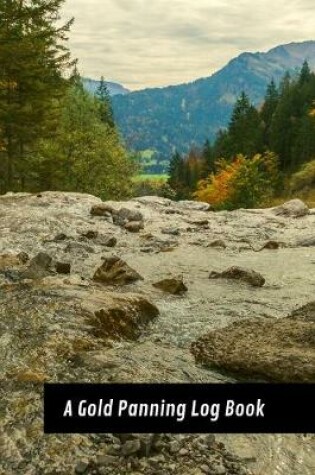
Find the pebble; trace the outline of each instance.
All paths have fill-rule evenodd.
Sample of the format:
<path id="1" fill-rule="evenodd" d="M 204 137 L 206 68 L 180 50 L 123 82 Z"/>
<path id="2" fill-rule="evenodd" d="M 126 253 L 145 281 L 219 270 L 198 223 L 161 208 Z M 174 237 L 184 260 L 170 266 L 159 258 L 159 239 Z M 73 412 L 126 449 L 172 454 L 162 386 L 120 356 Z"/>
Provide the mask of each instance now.
<path id="1" fill-rule="evenodd" d="M 75 473 L 79 475 L 84 474 L 85 474 L 89 466 L 89 464 L 85 462 L 81 461 L 76 465 L 75 469 Z"/>
<path id="2" fill-rule="evenodd" d="M 118 457 L 111 455 L 101 455 L 97 457 L 96 464 L 99 466 L 105 466 L 110 465 L 117 462 L 118 458 Z"/>
<path id="3" fill-rule="evenodd" d="M 122 454 L 125 456 L 127 456 L 135 454 L 139 452 L 141 448 L 141 444 L 139 439 L 134 439 L 136 440 L 128 440 L 122 447 Z"/>
<path id="4" fill-rule="evenodd" d="M 202 465 L 200 468 L 202 472 L 206 474 L 210 474 L 210 472 L 211 474 L 210 469 L 208 465 Z"/>
<path id="5" fill-rule="evenodd" d="M 189 454 L 189 450 L 188 450 L 184 448 L 183 448 L 179 451 L 179 455 L 181 456 L 185 456 Z"/>
<path id="6" fill-rule="evenodd" d="M 180 232 L 178 228 L 163 228 L 161 232 L 162 232 L 162 234 L 177 236 L 181 235 L 180 234 Z"/>

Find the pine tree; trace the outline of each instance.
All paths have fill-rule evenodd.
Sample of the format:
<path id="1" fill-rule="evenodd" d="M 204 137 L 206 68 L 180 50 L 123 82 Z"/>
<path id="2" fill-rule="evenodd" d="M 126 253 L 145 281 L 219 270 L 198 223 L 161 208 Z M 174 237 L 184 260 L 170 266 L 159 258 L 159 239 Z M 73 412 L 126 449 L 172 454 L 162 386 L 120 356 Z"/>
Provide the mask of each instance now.
<path id="1" fill-rule="evenodd" d="M 176 193 L 177 198 L 183 198 L 183 190 L 185 186 L 185 170 L 183 157 L 176 151 L 171 158 L 169 166 L 168 174 L 169 174 L 168 184 Z"/>
<path id="2" fill-rule="evenodd" d="M 60 99 L 64 94 L 67 86 L 67 82 L 62 75 L 72 64 L 69 52 L 65 45 L 72 20 L 61 27 L 59 23 L 60 17 L 59 12 L 64 0 L 0 0 L 0 167 L 1 179 L 0 192 L 27 188 L 28 177 L 32 174 L 32 166 L 31 157 L 38 139 L 52 134 L 56 128 L 60 103 Z"/>
<path id="3" fill-rule="evenodd" d="M 299 85 L 301 86 L 310 80 L 311 75 L 311 71 L 308 63 L 307 60 L 305 60 L 302 66 L 299 77 Z"/>
<path id="4" fill-rule="evenodd" d="M 206 140 L 203 147 L 202 152 L 202 156 L 205 163 L 205 176 L 201 176 L 200 178 L 204 178 L 211 173 L 215 172 L 215 157 L 213 148 L 209 140 Z"/>
<path id="5" fill-rule="evenodd" d="M 263 106 L 260 113 L 263 123 L 264 133 L 263 131 L 264 137 L 263 136 L 265 149 L 270 149 L 271 144 L 270 141 L 270 131 L 272 123 L 272 120 L 274 116 L 277 106 L 279 102 L 279 92 L 273 79 L 268 85 L 265 97 Z"/>
<path id="6" fill-rule="evenodd" d="M 99 86 L 96 92 L 96 97 L 99 99 L 100 103 L 100 116 L 103 123 L 107 124 L 111 127 L 115 126 L 114 120 L 114 116 L 109 91 L 103 76 L 102 75 Z"/>
<path id="7" fill-rule="evenodd" d="M 246 156 L 250 156 L 261 151 L 262 145 L 262 132 L 261 121 L 258 112 L 250 102 L 248 96 L 243 92 L 242 92 L 234 107 L 228 129 L 230 148 L 230 157 L 236 156 L 238 154 L 242 154 Z"/>

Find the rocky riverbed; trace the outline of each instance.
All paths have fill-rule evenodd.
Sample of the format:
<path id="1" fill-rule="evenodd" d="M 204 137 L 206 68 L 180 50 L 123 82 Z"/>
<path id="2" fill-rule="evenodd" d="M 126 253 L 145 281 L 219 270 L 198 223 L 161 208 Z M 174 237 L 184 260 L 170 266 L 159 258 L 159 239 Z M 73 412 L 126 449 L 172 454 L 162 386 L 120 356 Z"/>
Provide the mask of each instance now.
<path id="1" fill-rule="evenodd" d="M 106 202 L 89 195 L 50 192 L 38 195 L 8 194 L 0 198 L 0 474 L 69 474 L 73 473 L 102 474 L 214 474 L 312 475 L 315 470 L 315 442 L 313 436 L 175 436 L 163 435 L 147 439 L 137 435 L 127 438 L 113 434 L 98 436 L 42 436 L 42 386 L 44 382 L 224 382 L 242 379 L 315 381 L 314 303 L 315 273 L 315 212 L 297 200 L 276 209 L 213 212 L 207 204 L 173 201 L 154 197 L 141 198 L 122 203 Z M 253 365 L 247 360 L 251 347 L 258 351 Z M 295 362 L 288 373 L 288 360 Z M 273 361 L 279 362 L 275 372 Z"/>

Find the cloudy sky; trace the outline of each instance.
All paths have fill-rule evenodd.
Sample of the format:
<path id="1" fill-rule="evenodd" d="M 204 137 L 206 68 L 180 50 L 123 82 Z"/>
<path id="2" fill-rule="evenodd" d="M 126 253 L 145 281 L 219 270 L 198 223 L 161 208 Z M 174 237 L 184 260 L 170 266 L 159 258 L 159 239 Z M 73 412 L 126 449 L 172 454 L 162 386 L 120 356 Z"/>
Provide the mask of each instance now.
<path id="1" fill-rule="evenodd" d="M 70 44 L 73 55 L 79 59 L 79 67 L 82 75 L 98 79 L 102 74 L 108 80 L 118 82 L 132 89 L 136 89 L 182 83 L 201 77 L 208 76 L 224 65 L 228 60 L 244 51 L 266 51 L 274 46 L 294 41 L 315 40 L 315 0 L 66 0 L 63 12 L 64 18 L 75 17 L 75 23 L 72 29 Z"/>

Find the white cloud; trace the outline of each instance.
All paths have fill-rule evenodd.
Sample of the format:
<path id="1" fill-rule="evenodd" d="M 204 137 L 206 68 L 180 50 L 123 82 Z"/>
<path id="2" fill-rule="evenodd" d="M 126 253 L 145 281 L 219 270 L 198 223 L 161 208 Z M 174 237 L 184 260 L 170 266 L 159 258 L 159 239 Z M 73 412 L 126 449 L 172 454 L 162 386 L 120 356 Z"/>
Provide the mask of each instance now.
<path id="1" fill-rule="evenodd" d="M 106 79 L 119 82 L 132 89 L 180 83 L 209 75 L 221 67 L 232 57 L 245 51 L 264 51 L 279 44 L 310 39 L 315 39 L 314 26 L 315 4 L 314 0 L 255 0 L 238 0 L 233 2 L 224 0 L 66 0 L 64 8 L 64 18 L 75 17 L 75 21 L 70 38 L 70 46 L 74 56 L 78 58 L 80 69 L 83 75 L 97 78 L 104 74 Z"/>

